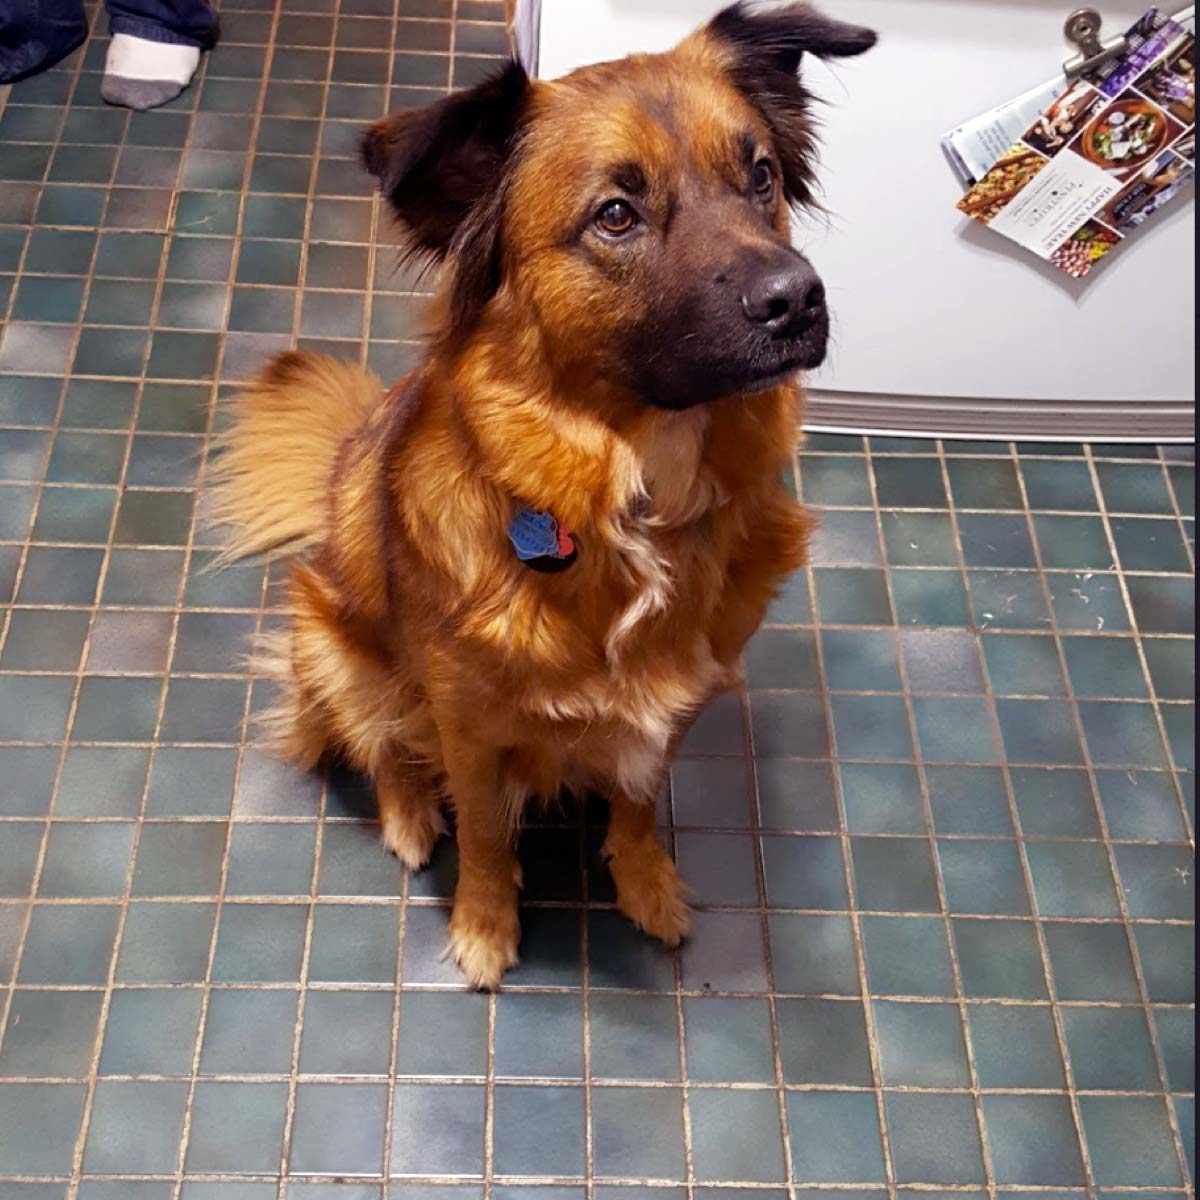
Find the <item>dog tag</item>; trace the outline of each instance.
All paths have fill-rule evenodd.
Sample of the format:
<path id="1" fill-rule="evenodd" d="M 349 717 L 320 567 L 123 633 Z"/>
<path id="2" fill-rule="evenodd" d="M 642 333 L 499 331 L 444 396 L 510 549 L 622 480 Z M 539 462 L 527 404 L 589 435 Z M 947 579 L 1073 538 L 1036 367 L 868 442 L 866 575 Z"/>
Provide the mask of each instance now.
<path id="1" fill-rule="evenodd" d="M 573 563 L 578 554 L 572 535 L 558 524 L 551 513 L 522 509 L 515 513 L 508 529 L 508 536 L 514 547 L 518 559 L 535 570 L 546 572 L 560 571 Z"/>

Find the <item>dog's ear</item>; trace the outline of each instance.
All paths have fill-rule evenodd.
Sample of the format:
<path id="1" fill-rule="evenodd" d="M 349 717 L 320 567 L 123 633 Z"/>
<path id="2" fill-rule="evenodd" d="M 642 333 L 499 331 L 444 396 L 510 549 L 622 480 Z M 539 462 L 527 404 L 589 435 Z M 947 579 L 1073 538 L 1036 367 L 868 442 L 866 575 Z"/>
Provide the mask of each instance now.
<path id="1" fill-rule="evenodd" d="M 361 159 L 367 170 L 379 179 L 381 191 L 409 233 L 412 249 L 439 261 L 447 256 L 470 214 L 493 197 L 498 190 L 518 134 L 529 83 L 522 66 L 510 61 L 497 73 L 474 87 L 417 110 L 392 115 L 369 126 L 361 142 Z"/>
<path id="2" fill-rule="evenodd" d="M 786 193 L 791 204 L 809 204 L 814 173 L 815 141 L 810 114 L 811 97 L 796 76 L 805 52 L 824 58 L 855 56 L 873 47 L 878 36 L 870 29 L 828 18 L 807 4 L 791 4 L 763 9 L 740 1 L 719 12 L 703 30 L 707 43 L 718 51 L 721 63 L 734 84 L 758 108 L 771 129 L 779 155 Z"/>

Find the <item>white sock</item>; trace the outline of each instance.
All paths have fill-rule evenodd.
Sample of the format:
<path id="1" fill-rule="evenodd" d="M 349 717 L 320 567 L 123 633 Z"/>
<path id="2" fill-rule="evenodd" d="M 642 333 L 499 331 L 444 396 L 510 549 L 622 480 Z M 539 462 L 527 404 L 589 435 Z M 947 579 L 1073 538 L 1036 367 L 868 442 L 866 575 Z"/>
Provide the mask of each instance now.
<path id="1" fill-rule="evenodd" d="M 103 98 L 108 102 L 138 109 L 156 107 L 174 98 L 188 85 L 199 64 L 201 50 L 195 46 L 154 41 L 122 33 L 115 33 L 111 38 L 101 90 Z"/>

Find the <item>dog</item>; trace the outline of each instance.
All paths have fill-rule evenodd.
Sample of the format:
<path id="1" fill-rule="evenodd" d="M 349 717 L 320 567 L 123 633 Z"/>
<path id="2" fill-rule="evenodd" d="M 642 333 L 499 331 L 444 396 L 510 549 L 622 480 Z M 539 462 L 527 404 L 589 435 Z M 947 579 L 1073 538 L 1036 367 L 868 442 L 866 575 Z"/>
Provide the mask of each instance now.
<path id="1" fill-rule="evenodd" d="M 553 82 L 533 82 L 511 61 L 493 78 L 423 109 L 383 118 L 364 134 L 361 155 L 418 253 L 441 265 L 424 361 L 389 392 L 366 370 L 314 354 L 281 355 L 239 395 L 215 468 L 215 516 L 232 527 L 228 557 L 291 550 L 287 629 L 272 647 L 267 668 L 283 686 L 269 729 L 282 754 L 306 767 L 335 755 L 373 780 L 384 842 L 411 869 L 426 863 L 443 829 L 442 804 L 453 811 L 459 859 L 448 946 L 470 985 L 493 990 L 517 957 L 520 872 L 513 843 L 526 803 L 580 788 L 603 791 L 611 808 L 604 846 L 620 910 L 647 933 L 676 945 L 689 929 L 684 884 L 655 835 L 655 804 L 684 731 L 713 695 L 740 684 L 742 651 L 786 577 L 804 563 L 811 521 L 782 483 L 799 440 L 801 392 L 793 377 L 823 360 L 829 322 L 821 279 L 789 240 L 789 209 L 814 203 L 815 143 L 809 96 L 798 76 L 802 55 L 855 56 L 875 43 L 873 31 L 829 19 L 801 3 L 763 11 L 740 3 L 725 9 L 671 51 L 586 67 Z"/>

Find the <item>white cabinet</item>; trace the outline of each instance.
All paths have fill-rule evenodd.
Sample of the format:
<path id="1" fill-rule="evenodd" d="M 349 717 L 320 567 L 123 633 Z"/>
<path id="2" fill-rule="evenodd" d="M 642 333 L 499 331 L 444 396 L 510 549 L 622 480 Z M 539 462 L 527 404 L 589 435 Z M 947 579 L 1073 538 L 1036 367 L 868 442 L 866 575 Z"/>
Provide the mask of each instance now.
<path id="1" fill-rule="evenodd" d="M 1194 200 L 1186 194 L 1083 281 L 1076 282 L 954 211 L 960 190 L 940 151 L 939 136 L 958 123 L 1052 76 L 1068 52 L 1061 30 L 1071 0 L 823 0 L 830 14 L 878 29 L 881 42 L 868 55 L 831 66 L 806 59 L 806 79 L 830 104 L 822 111 L 825 200 L 832 215 L 827 224 L 804 222 L 796 234 L 826 281 L 837 324 L 829 363 L 811 381 L 810 415 L 814 425 L 990 435 L 1128 438 L 1190 436 L 1194 385 Z M 541 0 L 538 75 L 549 79 L 585 63 L 667 48 L 722 6 L 717 0 Z M 1102 4 L 1106 34 L 1120 32 L 1146 5 Z"/>

